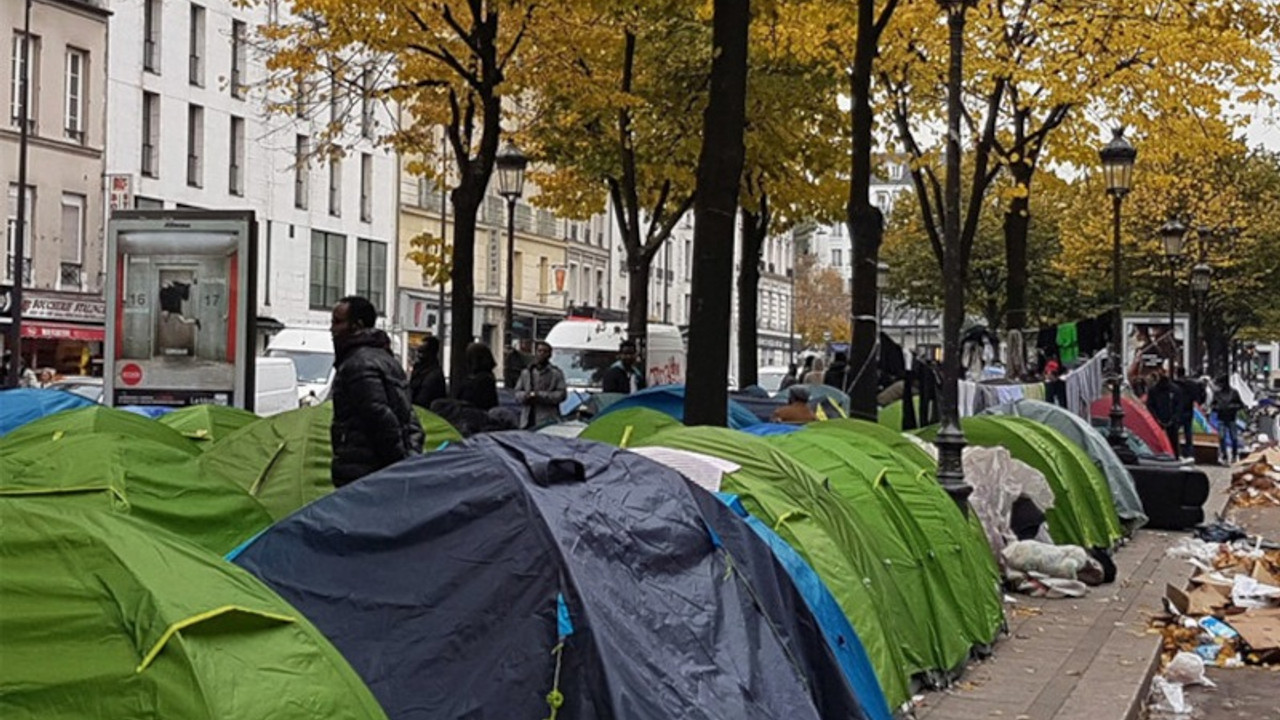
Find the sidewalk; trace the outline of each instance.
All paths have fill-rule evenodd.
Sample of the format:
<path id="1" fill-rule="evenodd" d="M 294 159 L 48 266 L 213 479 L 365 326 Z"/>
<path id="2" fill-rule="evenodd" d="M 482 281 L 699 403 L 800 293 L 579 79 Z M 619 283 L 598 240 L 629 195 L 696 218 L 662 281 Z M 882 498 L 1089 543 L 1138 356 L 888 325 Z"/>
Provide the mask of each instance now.
<path id="1" fill-rule="evenodd" d="M 1138 530 L 1131 542 L 1116 553 L 1117 579 L 1112 585 L 1092 588 L 1085 598 L 1049 600 L 1017 596 L 1016 605 L 1006 606 L 1011 633 L 997 642 L 994 655 L 984 661 L 972 663 L 956 685 L 948 690 L 928 693 L 915 714 L 922 720 L 970 720 L 997 717 L 1009 720 L 1132 720 L 1142 711 L 1152 674 L 1159 660 L 1160 636 L 1147 631 L 1148 617 L 1161 611 L 1166 583 L 1181 587 L 1190 575 L 1185 561 L 1166 558 L 1163 553 L 1183 535 L 1179 533 Z M 1212 518 L 1221 510 L 1230 478 L 1227 468 L 1205 467 L 1211 481 L 1211 494 L 1206 506 L 1206 516 Z"/>

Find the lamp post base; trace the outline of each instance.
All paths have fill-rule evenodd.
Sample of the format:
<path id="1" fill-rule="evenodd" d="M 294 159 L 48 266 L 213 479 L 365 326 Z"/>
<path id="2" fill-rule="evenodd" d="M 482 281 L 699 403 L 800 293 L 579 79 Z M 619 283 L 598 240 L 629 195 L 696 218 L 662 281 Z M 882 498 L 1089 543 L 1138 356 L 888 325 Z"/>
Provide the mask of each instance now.
<path id="1" fill-rule="evenodd" d="M 965 483 L 962 456 L 966 443 L 963 433 L 959 427 L 952 422 L 944 422 L 935 440 L 939 454 L 937 475 L 939 484 L 957 505 L 963 514 L 967 516 L 969 508 L 968 498 L 973 491 L 972 487 Z"/>

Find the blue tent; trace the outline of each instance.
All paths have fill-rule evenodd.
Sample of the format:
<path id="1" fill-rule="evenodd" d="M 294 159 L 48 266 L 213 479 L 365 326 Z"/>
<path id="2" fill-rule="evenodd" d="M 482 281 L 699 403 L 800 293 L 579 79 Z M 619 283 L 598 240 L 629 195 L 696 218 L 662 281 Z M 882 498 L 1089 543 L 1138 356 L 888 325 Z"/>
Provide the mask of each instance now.
<path id="1" fill-rule="evenodd" d="M 597 418 L 628 407 L 645 407 L 665 414 L 683 423 L 685 385 L 662 385 L 636 392 L 617 401 L 598 413 Z M 761 421 L 757 416 L 732 399 L 728 403 L 728 420 L 730 428 L 740 430 L 757 424 Z"/>
<path id="2" fill-rule="evenodd" d="M 25 424 L 60 411 L 84 407 L 96 404 L 88 399 L 70 392 L 54 389 L 19 388 L 0 391 L 0 437 Z"/>
<path id="3" fill-rule="evenodd" d="M 743 429 L 744 432 L 759 437 L 765 437 L 777 435 L 785 435 L 798 431 L 804 427 L 803 425 L 767 422 L 751 426 Z"/>
<path id="4" fill-rule="evenodd" d="M 497 717 L 526 720 L 555 716 L 590 719 L 611 717 L 868 718 L 800 593 L 770 550 L 732 510 L 661 464 L 603 444 L 519 431 L 478 436 L 439 452 L 407 460 L 320 499 L 271 528 L 233 557 L 308 617 L 342 652 L 393 720 L 451 717 Z"/>
<path id="5" fill-rule="evenodd" d="M 118 409 L 136 414 L 147 418 L 156 419 L 173 412 L 176 408 L 165 406 L 149 406 L 125 405 L 117 407 Z"/>

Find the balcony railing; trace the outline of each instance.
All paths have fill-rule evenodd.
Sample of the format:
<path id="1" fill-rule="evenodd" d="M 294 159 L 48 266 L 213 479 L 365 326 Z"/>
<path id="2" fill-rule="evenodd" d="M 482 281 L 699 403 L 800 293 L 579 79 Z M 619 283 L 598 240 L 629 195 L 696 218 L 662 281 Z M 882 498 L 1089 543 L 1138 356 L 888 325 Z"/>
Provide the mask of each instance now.
<path id="1" fill-rule="evenodd" d="M 60 265 L 59 285 L 61 289 L 66 290 L 71 289 L 78 290 L 82 289 L 83 281 L 82 267 L 80 263 L 72 263 L 62 262 Z"/>
<path id="2" fill-rule="evenodd" d="M 23 286 L 28 286 L 32 284 L 32 262 L 31 258 L 23 258 L 22 282 Z M 15 278 L 14 255 L 11 253 L 6 256 L 5 279 L 6 283 L 12 284 Z"/>

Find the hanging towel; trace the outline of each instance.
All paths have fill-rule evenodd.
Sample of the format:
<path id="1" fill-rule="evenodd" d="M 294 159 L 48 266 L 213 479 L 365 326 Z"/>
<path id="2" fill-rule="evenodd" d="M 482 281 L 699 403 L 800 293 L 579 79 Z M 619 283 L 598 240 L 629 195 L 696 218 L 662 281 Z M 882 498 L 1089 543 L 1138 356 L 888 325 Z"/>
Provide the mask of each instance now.
<path id="1" fill-rule="evenodd" d="M 994 387 L 997 399 L 999 404 L 1010 403 L 1024 398 L 1023 386 L 1019 385 L 1000 385 Z"/>
<path id="2" fill-rule="evenodd" d="M 1059 358 L 1063 365 L 1073 364 L 1079 356 L 1080 349 L 1078 342 L 1077 327 L 1076 323 L 1064 323 L 1057 326 L 1056 339 L 1059 352 Z"/>

